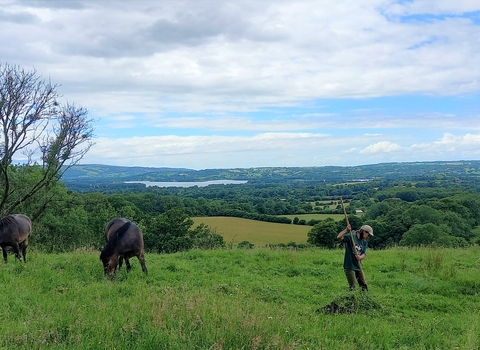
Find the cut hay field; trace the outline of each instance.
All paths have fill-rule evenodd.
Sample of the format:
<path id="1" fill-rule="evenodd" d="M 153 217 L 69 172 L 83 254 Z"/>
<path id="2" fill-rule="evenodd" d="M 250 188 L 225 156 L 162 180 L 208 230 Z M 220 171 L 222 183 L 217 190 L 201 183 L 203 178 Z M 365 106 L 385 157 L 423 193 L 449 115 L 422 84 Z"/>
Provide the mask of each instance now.
<path id="1" fill-rule="evenodd" d="M 195 250 L 176 254 L 146 254 L 149 275 L 144 275 L 137 260 L 132 260 L 132 270 L 128 275 L 123 267 L 112 281 L 104 277 L 98 251 L 81 251 L 58 254 L 46 254 L 31 250 L 26 265 L 10 257 L 8 264 L 0 264 L 0 293 L 2 304 L 0 315 L 0 349 L 41 349 L 82 350 L 87 349 L 224 350 L 231 349 L 310 350 L 314 349 L 361 350 L 396 349 L 400 350 L 453 349 L 480 349 L 480 246 L 465 249 L 392 249 L 370 252 L 363 265 L 369 288 L 368 292 L 350 292 L 342 268 L 343 250 L 324 250 L 316 248 L 303 250 L 229 249 L 210 251 Z M 327 307 L 335 304 L 341 307 L 337 313 L 331 313 Z"/>
<path id="2" fill-rule="evenodd" d="M 227 244 L 232 243 L 235 245 L 243 241 L 247 241 L 254 244 L 257 247 L 262 247 L 268 244 L 274 244 L 294 242 L 298 244 L 307 242 L 307 233 L 311 230 L 311 226 L 287 224 L 265 222 L 261 221 L 232 217 L 193 217 L 194 227 L 202 223 L 208 226 L 223 237 Z"/>

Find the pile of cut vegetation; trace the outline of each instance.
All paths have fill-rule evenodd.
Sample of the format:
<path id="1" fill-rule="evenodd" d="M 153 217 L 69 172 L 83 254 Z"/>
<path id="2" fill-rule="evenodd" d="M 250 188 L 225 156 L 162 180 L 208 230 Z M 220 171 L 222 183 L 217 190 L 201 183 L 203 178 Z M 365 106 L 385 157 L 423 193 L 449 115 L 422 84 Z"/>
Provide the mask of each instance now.
<path id="1" fill-rule="evenodd" d="M 316 310 L 318 313 L 333 314 L 342 314 L 357 313 L 378 310 L 382 308 L 376 301 L 372 299 L 369 293 L 361 291 L 353 291 L 348 294 L 340 296 L 330 303 Z"/>

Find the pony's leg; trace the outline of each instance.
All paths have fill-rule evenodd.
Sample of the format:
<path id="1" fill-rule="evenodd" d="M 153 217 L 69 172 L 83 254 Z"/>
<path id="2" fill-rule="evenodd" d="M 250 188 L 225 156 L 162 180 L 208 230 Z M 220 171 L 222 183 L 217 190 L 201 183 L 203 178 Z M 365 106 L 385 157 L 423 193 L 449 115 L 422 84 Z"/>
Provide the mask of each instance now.
<path id="1" fill-rule="evenodd" d="M 20 244 L 20 248 L 23 256 L 24 263 L 26 263 L 26 249 L 28 245 L 28 240 L 26 240 Z"/>
<path id="2" fill-rule="evenodd" d="M 143 254 L 139 255 L 138 254 L 138 258 L 140 262 L 142 269 L 142 271 L 146 274 L 148 274 L 148 271 L 145 263 L 145 259 Z"/>
<path id="3" fill-rule="evenodd" d="M 18 260 L 22 261 L 20 253 L 20 248 L 18 243 L 16 243 L 12 245 L 15 255 Z"/>
<path id="4" fill-rule="evenodd" d="M 7 252 L 6 247 L 2 246 L 2 248 L 1 246 L 4 260 L 5 264 L 7 261 Z"/>
<path id="5" fill-rule="evenodd" d="M 120 270 L 123 264 L 123 260 L 124 260 L 123 256 L 119 256 L 119 261 L 118 270 Z"/>
<path id="6" fill-rule="evenodd" d="M 129 260 L 130 259 L 125 257 L 126 268 L 127 272 L 130 272 L 131 270 L 131 265 Z"/>

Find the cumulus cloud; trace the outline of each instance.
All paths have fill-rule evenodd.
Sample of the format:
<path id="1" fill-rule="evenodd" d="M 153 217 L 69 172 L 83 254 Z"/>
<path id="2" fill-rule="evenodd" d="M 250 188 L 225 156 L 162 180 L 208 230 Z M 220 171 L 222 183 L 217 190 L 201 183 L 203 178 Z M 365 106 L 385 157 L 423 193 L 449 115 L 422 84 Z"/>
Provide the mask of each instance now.
<path id="1" fill-rule="evenodd" d="M 75 71 L 83 76 L 80 83 L 92 85 L 95 80 L 102 87 L 106 78 L 116 86 L 116 91 L 128 91 L 143 100 L 142 95 L 148 91 L 182 96 L 183 101 L 189 101 L 189 94 L 206 96 L 204 108 L 210 108 L 208 97 L 215 96 L 215 102 L 224 97 L 224 105 L 228 101 L 269 103 L 325 97 L 359 97 L 416 92 L 441 94 L 478 89 L 477 59 L 480 49 L 473 39 L 480 34 L 478 27 L 468 21 L 448 21 L 405 23 L 390 23 L 379 9 L 387 3 L 379 0 L 345 5 L 334 1 L 318 6 L 315 2 L 298 0 L 291 2 L 243 1 L 239 3 L 218 1 L 207 2 L 189 1 L 163 2 L 151 1 L 129 2 L 103 2 L 76 1 L 77 9 L 58 8 L 53 2 L 33 2 L 44 5 L 41 10 L 23 5 L 33 3 L 12 2 L 12 6 L 6 8 L 9 14 L 29 13 L 41 19 L 38 24 L 10 27 L 1 24 L 3 47 L 22 45 L 28 54 L 56 60 L 53 64 L 40 64 L 41 70 L 67 85 L 74 95 L 79 86 Z M 402 3 L 398 12 L 414 13 L 413 6 L 427 7 L 425 2 Z M 5 56 L 7 60 L 25 62 L 24 51 L 15 51 Z M 440 11 L 446 6 L 431 5 L 425 10 Z M 473 6 L 464 4 L 464 10 L 472 10 Z M 72 72 L 75 84 L 69 79 Z"/>
<path id="2" fill-rule="evenodd" d="M 390 142 L 386 141 L 382 141 L 374 144 L 372 144 L 361 150 L 360 153 L 387 153 L 399 151 L 401 148 L 401 146 L 395 143 Z"/>
<path id="3" fill-rule="evenodd" d="M 426 161 L 461 159 L 477 159 L 480 154 L 480 135 L 447 135 L 429 143 L 400 145 L 389 141 L 380 141 L 373 144 L 369 143 L 373 137 L 385 137 L 380 135 L 360 135 L 353 137 L 336 137 L 326 134 L 302 133 L 262 133 L 250 136 L 179 136 L 173 135 L 153 137 L 139 137 L 114 139 L 100 138 L 84 159 L 84 163 L 97 163 L 95 159 L 102 159 L 103 164 L 149 166 L 159 163 L 163 166 L 182 167 L 197 169 L 211 168 L 210 164 L 215 164 L 219 168 L 227 168 L 261 166 L 296 166 L 359 165 L 383 162 Z M 343 144 L 348 146 L 344 148 L 338 146 Z M 410 157 L 415 153 L 415 158 Z"/>

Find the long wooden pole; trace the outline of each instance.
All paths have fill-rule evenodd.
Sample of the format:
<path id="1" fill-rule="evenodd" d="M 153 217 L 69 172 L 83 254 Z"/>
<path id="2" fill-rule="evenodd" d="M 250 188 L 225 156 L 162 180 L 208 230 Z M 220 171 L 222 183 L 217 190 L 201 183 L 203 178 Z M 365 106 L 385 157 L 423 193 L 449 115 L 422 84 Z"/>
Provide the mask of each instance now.
<path id="1" fill-rule="evenodd" d="M 349 227 L 350 235 L 352 243 L 352 248 L 355 254 L 355 260 L 358 255 L 358 251 L 357 251 L 351 228 L 349 222 L 345 207 L 343 201 L 342 197 L 340 197 L 341 203 L 344 213 L 346 222 L 348 227 Z M 359 260 L 357 260 L 358 264 L 359 265 L 363 280 L 366 286 L 367 286 L 367 284 L 361 261 Z"/>

